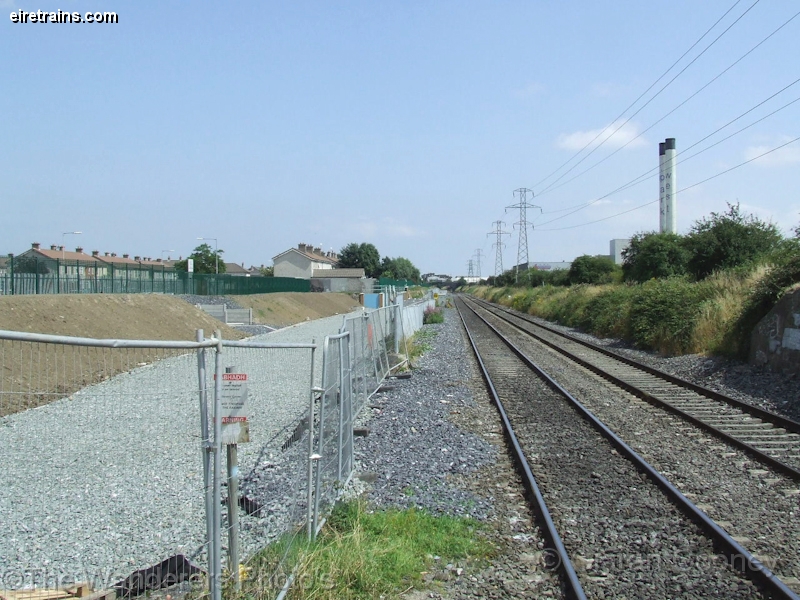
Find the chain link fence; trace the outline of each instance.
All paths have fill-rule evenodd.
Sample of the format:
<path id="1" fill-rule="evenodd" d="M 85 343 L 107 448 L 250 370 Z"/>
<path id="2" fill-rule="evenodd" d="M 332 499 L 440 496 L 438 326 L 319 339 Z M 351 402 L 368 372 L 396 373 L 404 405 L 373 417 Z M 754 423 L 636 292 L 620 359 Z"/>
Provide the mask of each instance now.
<path id="1" fill-rule="evenodd" d="M 251 340 L 231 341 L 197 335 L 196 341 L 101 340 L 0 331 L 0 511 L 4 516 L 4 534 L 0 539 L 0 589 L 57 587 L 89 580 L 96 589 L 114 588 L 118 595 L 131 596 L 198 576 L 214 600 L 220 600 L 224 586 L 238 587 L 242 576 L 257 584 L 266 597 L 275 597 L 288 588 L 303 540 L 315 536 L 353 470 L 353 420 L 392 369 L 403 362 L 395 351 L 421 320 L 412 315 L 423 307 L 389 307 L 345 319 L 340 333 L 323 339 L 321 374 L 314 371 L 317 343 L 273 344 Z"/>

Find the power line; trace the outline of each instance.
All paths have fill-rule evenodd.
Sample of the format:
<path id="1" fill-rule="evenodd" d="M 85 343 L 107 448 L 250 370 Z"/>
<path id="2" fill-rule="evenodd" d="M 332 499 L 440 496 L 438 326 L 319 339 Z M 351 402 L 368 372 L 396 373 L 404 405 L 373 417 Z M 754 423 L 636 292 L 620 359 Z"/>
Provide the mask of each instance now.
<path id="1" fill-rule="evenodd" d="M 539 193 L 541 195 L 554 191 L 582 176 L 612 157 L 625 148 L 679 109 L 699 94 L 772 37 L 792 21 L 800 15 L 800 10 L 791 17 L 735 61 L 671 110 L 628 141 L 605 157 L 566 181 L 557 186 L 553 187 L 555 184 L 599 147 L 594 149 L 560 177 L 546 188 Z M 631 118 L 637 114 L 642 109 L 640 108 Z"/>
<path id="2" fill-rule="evenodd" d="M 630 181 L 600 197 L 588 202 L 545 213 L 550 214 L 567 211 L 572 211 L 538 225 L 545 225 L 564 218 L 605 198 L 635 186 L 645 181 L 647 177 L 659 168 L 654 167 Z M 780 90 L 736 117 L 678 153 L 676 156 L 684 155 L 690 150 L 726 128 L 796 84 L 800 83 L 800 77 Z M 717 146 L 799 101 L 800 96 L 775 110 L 703 149 L 691 155 L 681 159 L 678 164 L 685 162 Z"/>
<path id="3" fill-rule="evenodd" d="M 564 177 L 590 156 L 654 100 L 695 62 L 707 52 L 710 48 L 747 14 L 751 11 L 760 0 L 756 1 L 708 45 L 682 69 L 648 100 L 623 122 L 607 137 L 587 154 L 543 190 L 540 195 L 548 191 Z M 592 144 L 603 133 L 616 122 L 651 89 L 711 31 L 739 2 L 738 1 L 719 19 L 663 74 L 632 104 L 616 119 L 599 133 L 595 138 L 567 162 L 571 161 Z"/>
<path id="4" fill-rule="evenodd" d="M 800 136 L 795 138 L 765 152 L 716 174 L 679 190 L 675 193 L 681 193 L 726 174 L 750 163 L 785 147 L 800 140 Z M 660 201 L 656 199 L 619 213 L 592 221 L 576 225 L 558 228 L 543 229 L 539 228 L 540 231 L 559 231 L 576 228 L 608 220 L 640 209 Z"/>

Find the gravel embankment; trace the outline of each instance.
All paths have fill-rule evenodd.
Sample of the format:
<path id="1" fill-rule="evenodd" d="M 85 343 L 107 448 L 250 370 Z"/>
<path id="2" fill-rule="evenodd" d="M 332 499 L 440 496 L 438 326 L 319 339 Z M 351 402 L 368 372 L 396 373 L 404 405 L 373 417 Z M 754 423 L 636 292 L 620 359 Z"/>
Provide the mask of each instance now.
<path id="1" fill-rule="evenodd" d="M 146 365 L 42 407 L 0 419 L 0 512 L 5 530 L 0 538 L 0 589 L 30 584 L 33 572 L 41 578 L 96 579 L 105 586 L 177 553 L 196 556 L 205 534 L 203 490 L 199 432 L 197 361 L 194 353 Z M 310 372 L 308 350 L 225 349 L 224 363 L 248 374 L 252 443 L 240 445 L 239 462 L 244 476 L 274 447 L 276 455 L 307 407 Z M 322 342 L 324 336 L 339 332 L 342 315 L 296 325 L 256 339 L 269 342 Z M 266 528 L 285 507 L 273 506 L 274 510 L 254 524 L 243 526 L 243 548 L 247 551 L 262 545 L 270 533 Z M 69 368 L 92 369 L 88 363 Z M 321 362 L 321 349 L 315 359 Z"/>

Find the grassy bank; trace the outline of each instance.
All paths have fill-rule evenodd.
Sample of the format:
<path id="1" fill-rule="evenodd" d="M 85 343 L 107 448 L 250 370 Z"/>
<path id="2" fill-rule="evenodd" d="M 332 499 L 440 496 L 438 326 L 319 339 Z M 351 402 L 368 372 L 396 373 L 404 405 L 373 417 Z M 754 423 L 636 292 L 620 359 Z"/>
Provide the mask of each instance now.
<path id="1" fill-rule="evenodd" d="M 473 287 L 466 291 L 479 297 L 603 337 L 616 337 L 632 342 L 640 348 L 655 350 L 664 355 L 676 355 L 690 353 L 707 353 L 741 357 L 747 353 L 749 332 L 743 332 L 741 324 L 754 318 L 751 313 L 753 292 L 765 276 L 764 268 L 745 273 L 729 272 L 716 274 L 702 281 L 694 283 L 682 278 L 652 280 L 642 284 L 579 285 L 568 287 L 507 288 Z"/>

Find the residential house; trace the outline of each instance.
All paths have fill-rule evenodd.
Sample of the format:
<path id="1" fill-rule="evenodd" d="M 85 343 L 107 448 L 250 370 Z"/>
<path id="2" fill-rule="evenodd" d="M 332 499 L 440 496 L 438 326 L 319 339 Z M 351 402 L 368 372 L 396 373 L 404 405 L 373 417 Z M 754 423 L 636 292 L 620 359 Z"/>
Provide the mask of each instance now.
<path id="1" fill-rule="evenodd" d="M 273 257 L 274 277 L 283 277 L 311 279 L 315 270 L 334 269 L 338 262 L 338 255 L 332 251 L 326 253 L 319 247 L 315 247 L 311 245 L 300 243 L 297 248 L 292 248 Z"/>

